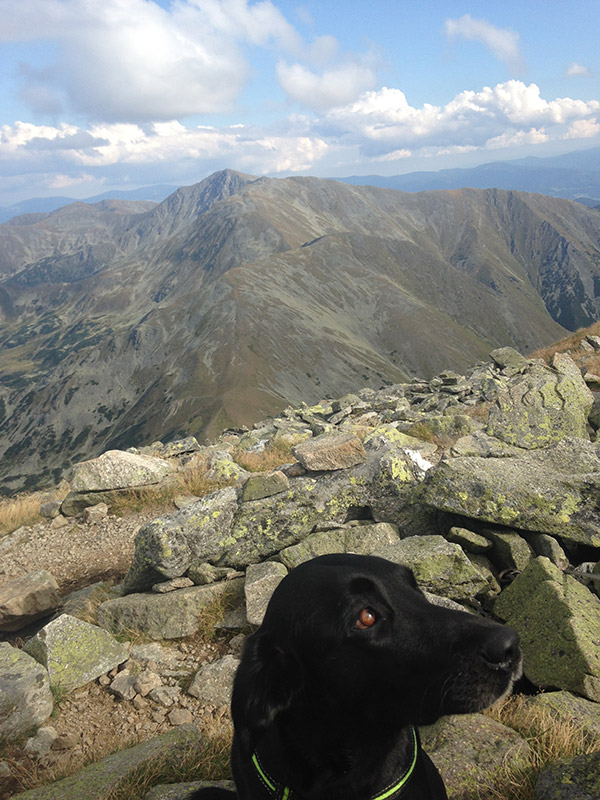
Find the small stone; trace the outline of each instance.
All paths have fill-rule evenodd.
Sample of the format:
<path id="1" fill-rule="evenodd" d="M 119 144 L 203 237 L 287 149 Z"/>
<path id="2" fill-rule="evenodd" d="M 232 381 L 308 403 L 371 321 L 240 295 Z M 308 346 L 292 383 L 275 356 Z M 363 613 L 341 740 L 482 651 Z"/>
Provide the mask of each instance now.
<path id="1" fill-rule="evenodd" d="M 132 700 L 136 694 L 135 683 L 138 677 L 133 675 L 126 669 L 124 669 L 116 676 L 110 685 L 110 691 L 121 699 Z"/>
<path id="2" fill-rule="evenodd" d="M 155 584 L 152 587 L 152 591 L 156 593 L 165 593 L 189 587 L 194 585 L 194 583 L 189 577 L 178 577 L 170 580 Z"/>
<path id="3" fill-rule="evenodd" d="M 181 689 L 178 687 L 173 687 L 161 686 L 151 691 L 148 696 L 155 702 L 165 707 L 169 707 L 179 700 L 181 693 Z"/>
<path id="4" fill-rule="evenodd" d="M 190 711 L 183 709 L 173 709 L 168 715 L 168 719 L 171 725 L 175 727 L 183 725 L 192 724 L 194 720 L 193 716 Z"/>
<path id="5" fill-rule="evenodd" d="M 132 703 L 134 707 L 138 710 L 144 710 L 148 708 L 148 701 L 143 697 L 138 694 L 133 698 Z"/>
<path id="6" fill-rule="evenodd" d="M 154 689 L 156 689 L 163 685 L 160 676 L 148 670 L 145 670 L 135 676 L 134 688 L 136 692 L 144 697 L 150 693 Z"/>
<path id="7" fill-rule="evenodd" d="M 83 512 L 83 519 L 86 524 L 94 524 L 100 522 L 106 518 L 108 514 L 108 505 L 105 503 L 98 503 L 98 504 L 85 508 Z"/>
<path id="8" fill-rule="evenodd" d="M 48 501 L 42 504 L 40 508 L 40 515 L 45 518 L 50 519 L 55 519 L 60 513 L 61 501 L 54 500 Z"/>
<path id="9" fill-rule="evenodd" d="M 64 528 L 73 522 L 63 515 L 59 515 L 52 519 L 51 526 L 52 529 L 60 529 Z"/>
<path id="10" fill-rule="evenodd" d="M 35 759 L 40 759 L 49 753 L 55 740 L 57 739 L 58 735 L 57 731 L 52 726 L 44 726 L 39 729 L 35 735 L 27 740 L 24 746 L 25 753 Z"/>

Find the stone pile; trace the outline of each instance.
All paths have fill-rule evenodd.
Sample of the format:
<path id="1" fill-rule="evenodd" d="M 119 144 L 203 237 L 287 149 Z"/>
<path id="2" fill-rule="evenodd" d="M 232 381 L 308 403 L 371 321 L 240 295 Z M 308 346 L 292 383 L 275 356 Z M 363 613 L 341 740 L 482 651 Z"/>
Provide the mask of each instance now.
<path id="1" fill-rule="evenodd" d="M 132 655 L 112 638 L 136 630 L 157 643 L 189 636 L 198 629 L 205 606 L 223 595 L 233 610 L 223 623 L 236 637 L 234 652 L 200 670 L 187 691 L 195 699 L 226 705 L 239 650 L 240 636 L 260 623 L 270 595 L 288 570 L 314 556 L 335 552 L 375 554 L 409 566 L 432 602 L 460 605 L 473 613 L 490 614 L 513 625 L 521 634 L 526 678 L 537 688 L 558 690 L 536 698 L 558 697 L 552 713 L 576 718 L 598 737 L 600 693 L 600 443 L 596 443 L 594 397 L 570 357 L 557 354 L 549 366 L 502 347 L 465 377 L 446 371 L 432 380 L 357 392 L 334 401 L 289 410 L 248 430 L 226 431 L 215 444 L 205 448 L 190 440 L 120 455 L 110 454 L 76 467 L 72 491 L 60 509 L 63 515 L 111 501 L 111 494 L 149 483 L 147 463 L 163 464 L 153 475 L 158 486 L 176 470 L 203 461 L 215 475 L 227 477 L 235 484 L 202 498 L 182 501 L 178 510 L 144 524 L 137 537 L 135 554 L 118 596 L 106 600 L 98 608 L 95 625 L 64 614 L 46 625 L 26 644 L 18 674 L 19 711 L 4 712 L 0 725 L 14 726 L 20 714 L 38 727 L 47 720 L 49 686 L 73 687 L 96 678 L 126 704 L 177 701 L 155 668 L 133 668 Z M 500 760 L 524 758 L 528 747 L 514 733 L 478 715 L 441 721 L 438 726 L 460 731 L 455 737 L 429 731 L 430 752 L 456 796 L 483 780 L 493 750 Z M 249 474 L 233 461 L 233 449 L 258 452 L 282 443 L 292 444 L 293 459 L 267 474 Z M 57 610 L 49 589 L 47 599 L 22 601 L 24 623 Z M 4 587 L 0 597 L 10 631 L 15 629 L 15 588 Z M 598 770 L 597 759 L 585 756 L 580 765 L 573 762 L 572 783 Z M 148 799 L 185 798 L 191 787 L 154 789 Z M 28 673 L 43 675 L 38 695 L 31 702 L 22 682 Z M 561 786 L 551 770 L 540 778 L 540 785 Z M 81 641 L 81 651 L 65 654 L 66 641 Z M 65 662 L 81 667 L 79 677 L 64 674 Z M 112 480 L 104 473 L 108 455 L 116 463 Z M 35 790 L 38 800 L 54 797 L 52 788 Z M 462 740 L 463 755 L 442 742 Z"/>

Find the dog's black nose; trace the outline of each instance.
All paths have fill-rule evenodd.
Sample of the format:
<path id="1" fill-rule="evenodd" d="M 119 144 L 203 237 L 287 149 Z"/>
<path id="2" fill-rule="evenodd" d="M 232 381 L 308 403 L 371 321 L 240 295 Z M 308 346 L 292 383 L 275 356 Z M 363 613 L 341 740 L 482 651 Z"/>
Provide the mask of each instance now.
<path id="1" fill-rule="evenodd" d="M 492 666 L 497 667 L 503 667 L 507 668 L 515 664 L 520 659 L 519 641 L 519 637 L 516 631 L 508 626 L 500 626 L 489 632 L 482 646 L 480 652 L 482 658 Z"/>

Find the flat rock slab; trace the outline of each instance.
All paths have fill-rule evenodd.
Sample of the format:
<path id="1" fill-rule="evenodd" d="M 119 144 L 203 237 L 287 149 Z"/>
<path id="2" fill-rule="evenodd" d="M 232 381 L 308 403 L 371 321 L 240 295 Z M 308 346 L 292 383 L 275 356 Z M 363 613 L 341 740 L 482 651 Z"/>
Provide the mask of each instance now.
<path id="1" fill-rule="evenodd" d="M 0 630 L 8 632 L 20 630 L 35 621 L 50 615 L 59 607 L 60 601 L 57 582 L 51 574 L 44 570 L 40 570 L 0 585 Z"/>
<path id="2" fill-rule="evenodd" d="M 277 562 L 262 562 L 255 565 L 249 565 L 247 570 L 244 591 L 245 592 L 247 620 L 251 625 L 261 625 L 268 603 L 275 589 L 287 574 L 288 570 L 284 564 Z"/>
<path id="3" fill-rule="evenodd" d="M 152 767 L 160 758 L 176 764 L 186 754 L 194 749 L 201 750 L 202 740 L 199 732 L 193 725 L 185 725 L 159 736 L 122 751 L 117 752 L 98 762 L 90 765 L 74 775 L 63 779 L 44 787 L 39 787 L 20 794 L 20 800 L 109 800 L 113 793 L 123 786 L 138 770 Z"/>
<path id="4" fill-rule="evenodd" d="M 63 614 L 45 626 L 25 645 L 24 650 L 34 658 L 48 670 L 51 685 L 66 691 L 82 686 L 114 668 L 128 659 L 128 650 L 104 629 L 69 615 Z"/>
<path id="5" fill-rule="evenodd" d="M 98 607 L 98 622 L 105 628 L 116 633 L 131 631 L 140 631 L 154 640 L 181 638 L 195 633 L 200 625 L 203 612 L 207 605 L 228 595 L 233 598 L 243 599 L 243 578 L 237 578 L 203 586 L 196 586 L 163 594 L 151 593 L 137 593 L 107 601 Z"/>
<path id="6" fill-rule="evenodd" d="M 600 493 L 600 446 L 586 440 L 569 438 L 545 449 L 526 452 L 522 455 L 508 458 L 459 457 L 446 459 L 426 475 L 422 498 L 425 503 L 440 510 L 523 530 L 557 535 L 564 539 L 600 547 L 600 514 L 597 508 L 597 498 Z"/>
<path id="7" fill-rule="evenodd" d="M 307 440 L 294 447 L 292 452 L 305 469 L 315 471 L 346 469 L 366 461 L 367 455 L 361 442 L 355 434 L 334 432 L 322 434 Z"/>
<path id="8" fill-rule="evenodd" d="M 206 664 L 198 671 L 188 689 L 188 693 L 205 703 L 209 703 L 219 706 L 230 706 L 234 678 L 241 659 L 229 654 L 214 662 Z"/>
<path id="9" fill-rule="evenodd" d="M 600 600 L 574 578 L 564 574 L 546 557 L 537 557 L 501 594 L 494 604 L 494 614 L 512 625 L 520 633 L 525 675 L 537 686 L 565 689 L 582 695 L 595 702 L 600 702 Z"/>
<path id="10" fill-rule="evenodd" d="M 449 796 L 454 800 L 465 800 L 480 796 L 479 791 L 485 796 L 485 788 L 493 783 L 495 773 L 507 766 L 524 766 L 530 751 L 529 745 L 513 730 L 481 714 L 465 714 L 445 717 L 433 725 L 420 729 L 423 746 L 442 776 Z"/>
<path id="11" fill-rule="evenodd" d="M 117 489 L 132 488 L 159 483 L 174 470 L 169 462 L 155 457 L 130 453 L 118 450 L 109 450 L 97 458 L 75 464 L 73 468 L 73 478 L 71 482 L 71 492 L 105 491 Z"/>
<path id="12" fill-rule="evenodd" d="M 540 774 L 534 790 L 533 800 L 597 800 L 600 796 L 600 752 L 597 752 L 571 759 L 561 760 L 545 767 Z"/>
<path id="13" fill-rule="evenodd" d="M 283 472 L 276 470 L 272 472 L 256 474 L 249 476 L 244 485 L 242 491 L 242 500 L 245 502 L 257 500 L 277 494 L 290 488 L 289 479 Z"/>
<path id="14" fill-rule="evenodd" d="M 233 781 L 198 781 L 196 782 L 173 784 L 161 784 L 154 787 L 146 794 L 145 800 L 190 800 L 195 791 L 204 788 L 220 788 L 235 792 L 235 786 Z"/>
<path id="15" fill-rule="evenodd" d="M 0 643 L 0 738 L 7 739 L 31 733 L 32 728 L 40 727 L 49 717 L 53 709 L 53 698 L 47 671 L 31 656 L 7 643 Z"/>

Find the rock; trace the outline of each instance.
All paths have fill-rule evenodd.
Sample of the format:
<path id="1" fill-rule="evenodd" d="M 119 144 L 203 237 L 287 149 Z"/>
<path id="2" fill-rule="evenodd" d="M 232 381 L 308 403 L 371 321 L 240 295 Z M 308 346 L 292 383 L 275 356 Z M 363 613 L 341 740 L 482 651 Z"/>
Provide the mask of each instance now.
<path id="1" fill-rule="evenodd" d="M 177 495 L 173 498 L 173 502 L 176 508 L 180 510 L 193 503 L 197 502 L 200 498 L 196 496 L 192 495 Z"/>
<path id="2" fill-rule="evenodd" d="M 596 752 L 570 759 L 564 759 L 548 765 L 541 770 L 533 792 L 533 800 L 594 800 L 600 796 L 600 750 Z"/>
<path id="3" fill-rule="evenodd" d="M 560 721 L 569 723 L 580 730 L 591 740 L 600 738 L 600 705 L 566 691 L 555 691 L 557 692 L 540 693 L 527 699 L 527 706 L 545 711 Z"/>
<path id="4" fill-rule="evenodd" d="M 600 600 L 572 577 L 563 573 L 545 557 L 537 557 L 499 596 L 494 606 L 494 613 L 517 629 L 521 637 L 525 674 L 536 686 L 565 688 L 600 703 Z"/>
<path id="5" fill-rule="evenodd" d="M 109 450 L 97 458 L 73 465 L 73 477 L 71 481 L 71 492 L 105 491 L 116 489 L 127 489 L 160 483 L 173 472 L 172 465 L 165 460 L 143 455 L 138 455 L 118 450 Z"/>
<path id="6" fill-rule="evenodd" d="M 600 514 L 596 507 L 596 498 L 600 492 L 600 453 L 598 446 L 584 440 L 570 438 L 542 450 L 535 450 L 516 457 L 504 458 L 459 457 L 442 460 L 436 469 L 428 472 L 423 486 L 422 501 L 437 509 L 522 530 L 555 534 L 564 539 L 600 547 Z"/>
<path id="7" fill-rule="evenodd" d="M 138 693 L 135 687 L 137 676 L 132 674 L 128 669 L 124 669 L 115 676 L 110 685 L 110 689 L 111 693 L 120 698 L 126 700 L 133 700 L 137 693 Z"/>
<path id="8" fill-rule="evenodd" d="M 162 735 L 111 755 L 84 768 L 76 774 L 45 786 L 41 786 L 21 794 L 19 800 L 65 800 L 69 798 L 80 800 L 107 800 L 126 785 L 134 773 L 145 768 L 151 768 L 159 761 L 164 760 L 172 765 L 177 765 L 184 756 L 188 756 L 193 751 L 201 752 L 203 746 L 200 734 L 193 725 L 185 725 Z"/>
<path id="9" fill-rule="evenodd" d="M 40 511 L 40 515 L 45 518 L 51 520 L 55 518 L 59 515 L 60 511 L 61 501 L 57 500 L 51 500 L 41 504 Z"/>
<path id="10" fill-rule="evenodd" d="M 151 588 L 154 593 L 165 593 L 193 586 L 194 582 L 188 577 L 180 577 L 178 578 L 174 578 L 170 580 L 155 584 Z"/>
<path id="11" fill-rule="evenodd" d="M 421 589 L 429 592 L 456 600 L 472 599 L 479 593 L 487 589 L 488 582 L 471 563 L 459 545 L 448 542 L 441 536 L 413 536 L 375 550 L 374 554 L 411 568 Z"/>
<path id="12" fill-rule="evenodd" d="M 143 697 L 145 697 L 152 691 L 162 686 L 162 681 L 159 675 L 150 670 L 147 669 L 135 675 L 134 690 Z"/>
<path id="13" fill-rule="evenodd" d="M 189 694 L 205 703 L 209 703 L 219 706 L 229 706 L 234 679 L 240 660 L 231 655 L 227 655 L 217 661 L 205 665 L 197 672 L 188 690 Z"/>
<path id="14" fill-rule="evenodd" d="M 288 570 L 283 564 L 275 562 L 264 562 L 254 565 L 248 565 L 244 590 L 246 599 L 247 619 L 250 624 L 257 625 L 261 624 L 270 598 L 276 587 L 287 574 Z"/>
<path id="15" fill-rule="evenodd" d="M 10 632 L 20 630 L 35 621 L 50 615 L 59 607 L 60 603 L 58 592 L 58 584 L 52 575 L 44 570 L 41 570 L 5 583 L 0 588 L 0 631 Z"/>
<path id="16" fill-rule="evenodd" d="M 312 471 L 333 470 L 346 469 L 366 461 L 367 455 L 361 442 L 354 434 L 338 433 L 328 433 L 314 437 L 295 446 L 292 451 L 294 455 L 305 469 Z"/>
<path id="17" fill-rule="evenodd" d="M 182 693 L 180 688 L 178 687 L 161 686 L 151 690 L 149 694 L 150 699 L 166 708 L 170 707 L 179 701 Z"/>
<path id="18" fill-rule="evenodd" d="M 285 566 L 291 569 L 306 561 L 318 556 L 332 553 L 349 552 L 360 554 L 369 554 L 386 545 L 399 541 L 400 537 L 397 527 L 389 523 L 375 523 L 375 524 L 347 527 L 310 534 L 301 542 L 281 551 L 279 557 Z"/>
<path id="19" fill-rule="evenodd" d="M 249 473 L 242 467 L 234 461 L 232 455 L 226 451 L 216 451 L 212 456 L 210 462 L 210 466 L 206 474 L 207 480 L 216 480 L 227 481 L 235 484 L 241 486 L 247 478 Z"/>
<path id="20" fill-rule="evenodd" d="M 175 708 L 168 713 L 167 717 L 171 725 L 175 727 L 178 726 L 185 726 L 190 725 L 194 722 L 192 713 L 186 709 Z"/>
<path id="21" fill-rule="evenodd" d="M 24 650 L 39 662 L 45 666 L 49 673 L 51 686 L 67 691 L 82 686 L 112 669 L 128 658 L 127 648 L 115 640 L 108 632 L 97 626 L 68 615 L 64 614 L 48 624 L 26 643 Z"/>
<path id="22" fill-rule="evenodd" d="M 600 350 L 600 337 L 595 335 L 588 334 L 585 338 L 592 346 L 596 351 Z"/>
<path id="23" fill-rule="evenodd" d="M 83 512 L 83 519 L 86 524 L 93 524 L 103 521 L 108 516 L 108 505 L 102 502 L 85 508 Z"/>
<path id="24" fill-rule="evenodd" d="M 515 531 L 494 529 L 495 528 L 483 527 L 480 533 L 493 543 L 492 553 L 489 557 L 499 570 L 512 570 L 523 571 L 535 556 L 535 552 L 529 543 Z"/>
<path id="25" fill-rule="evenodd" d="M 545 447 L 559 441 L 566 436 L 587 438 L 587 417 L 593 403 L 593 396 L 582 377 L 578 368 L 569 356 L 555 353 L 552 369 L 541 362 L 533 362 L 524 374 L 513 376 L 506 391 L 500 393 L 490 411 L 486 432 L 509 444 L 529 449 Z"/>
<path id="26" fill-rule="evenodd" d="M 152 788 L 145 796 L 145 800 L 190 800 L 195 791 L 204 788 L 219 788 L 235 792 L 235 786 L 233 781 L 197 781 L 195 782 L 172 784 L 160 784 Z"/>
<path id="27" fill-rule="evenodd" d="M 448 541 L 458 544 L 468 553 L 477 554 L 484 553 L 492 548 L 492 542 L 484 536 L 464 528 L 458 527 L 452 527 L 446 537 Z"/>
<path id="28" fill-rule="evenodd" d="M 172 458 L 197 452 L 201 450 L 201 447 L 195 437 L 190 436 L 183 439 L 177 440 L 161 445 L 157 452 L 159 453 L 162 458 Z"/>
<path id="29" fill-rule="evenodd" d="M 38 729 L 37 733 L 26 741 L 23 749 L 26 754 L 35 759 L 41 759 L 49 753 L 54 743 L 58 737 L 57 731 L 52 726 L 45 726 Z"/>
<path id="30" fill-rule="evenodd" d="M 456 457 L 467 456 L 475 456 L 485 458 L 505 458 L 517 456 L 523 454 L 523 449 L 500 441 L 500 440 L 480 430 L 459 439 L 454 443 L 450 449 L 451 455 Z"/>
<path id="31" fill-rule="evenodd" d="M 28 654 L 5 643 L 0 643 L 0 738 L 5 739 L 16 738 L 31 732 L 32 728 L 40 726 L 49 718 L 53 708 L 53 700 L 47 671 Z"/>
<path id="32" fill-rule="evenodd" d="M 86 622 L 90 617 L 90 615 L 98 604 L 112 597 L 120 596 L 119 589 L 107 581 L 103 582 L 101 581 L 72 592 L 62 599 L 62 611 L 68 615 L 78 617 Z"/>
<path id="33" fill-rule="evenodd" d="M 513 730 L 481 714 L 446 716 L 434 724 L 420 729 L 423 746 L 442 776 L 449 796 L 454 800 L 466 800 L 473 797 L 486 796 L 485 789 L 493 785 L 494 776 L 507 767 L 515 769 L 526 766 L 530 749 L 528 744 Z"/>
<path id="34" fill-rule="evenodd" d="M 192 564 L 188 571 L 188 576 L 194 585 L 205 585 L 241 575 L 231 568 L 223 567 L 216 567 L 206 562 L 201 564 Z"/>
<path id="35" fill-rule="evenodd" d="M 243 486 L 242 493 L 242 501 L 246 502 L 260 499 L 274 495 L 289 489 L 290 485 L 288 477 L 282 471 L 276 471 L 269 473 L 265 473 L 253 474 L 248 478 Z"/>
<path id="36" fill-rule="evenodd" d="M 242 598 L 243 586 L 243 579 L 239 578 L 219 583 L 182 589 L 164 594 L 149 593 L 133 594 L 107 601 L 99 606 L 97 613 L 99 625 L 115 633 L 133 630 L 142 632 L 153 640 L 180 638 L 191 635 L 196 632 L 201 622 L 201 617 L 206 606 L 225 595 Z"/>
<path id="37" fill-rule="evenodd" d="M 145 666 L 152 662 L 154 663 L 156 669 L 162 674 L 178 669 L 180 658 L 177 651 L 170 647 L 166 647 L 156 642 L 134 645 L 130 649 L 129 658 Z"/>
<path id="38" fill-rule="evenodd" d="M 490 352 L 490 356 L 499 368 L 512 372 L 520 372 L 526 370 L 530 363 L 528 360 L 512 347 L 506 346 L 507 347 L 498 348 Z"/>
<path id="39" fill-rule="evenodd" d="M 559 542 L 553 537 L 548 534 L 538 533 L 531 533 L 527 538 L 533 548 L 536 555 L 548 557 L 562 572 L 569 567 L 569 560 Z"/>

